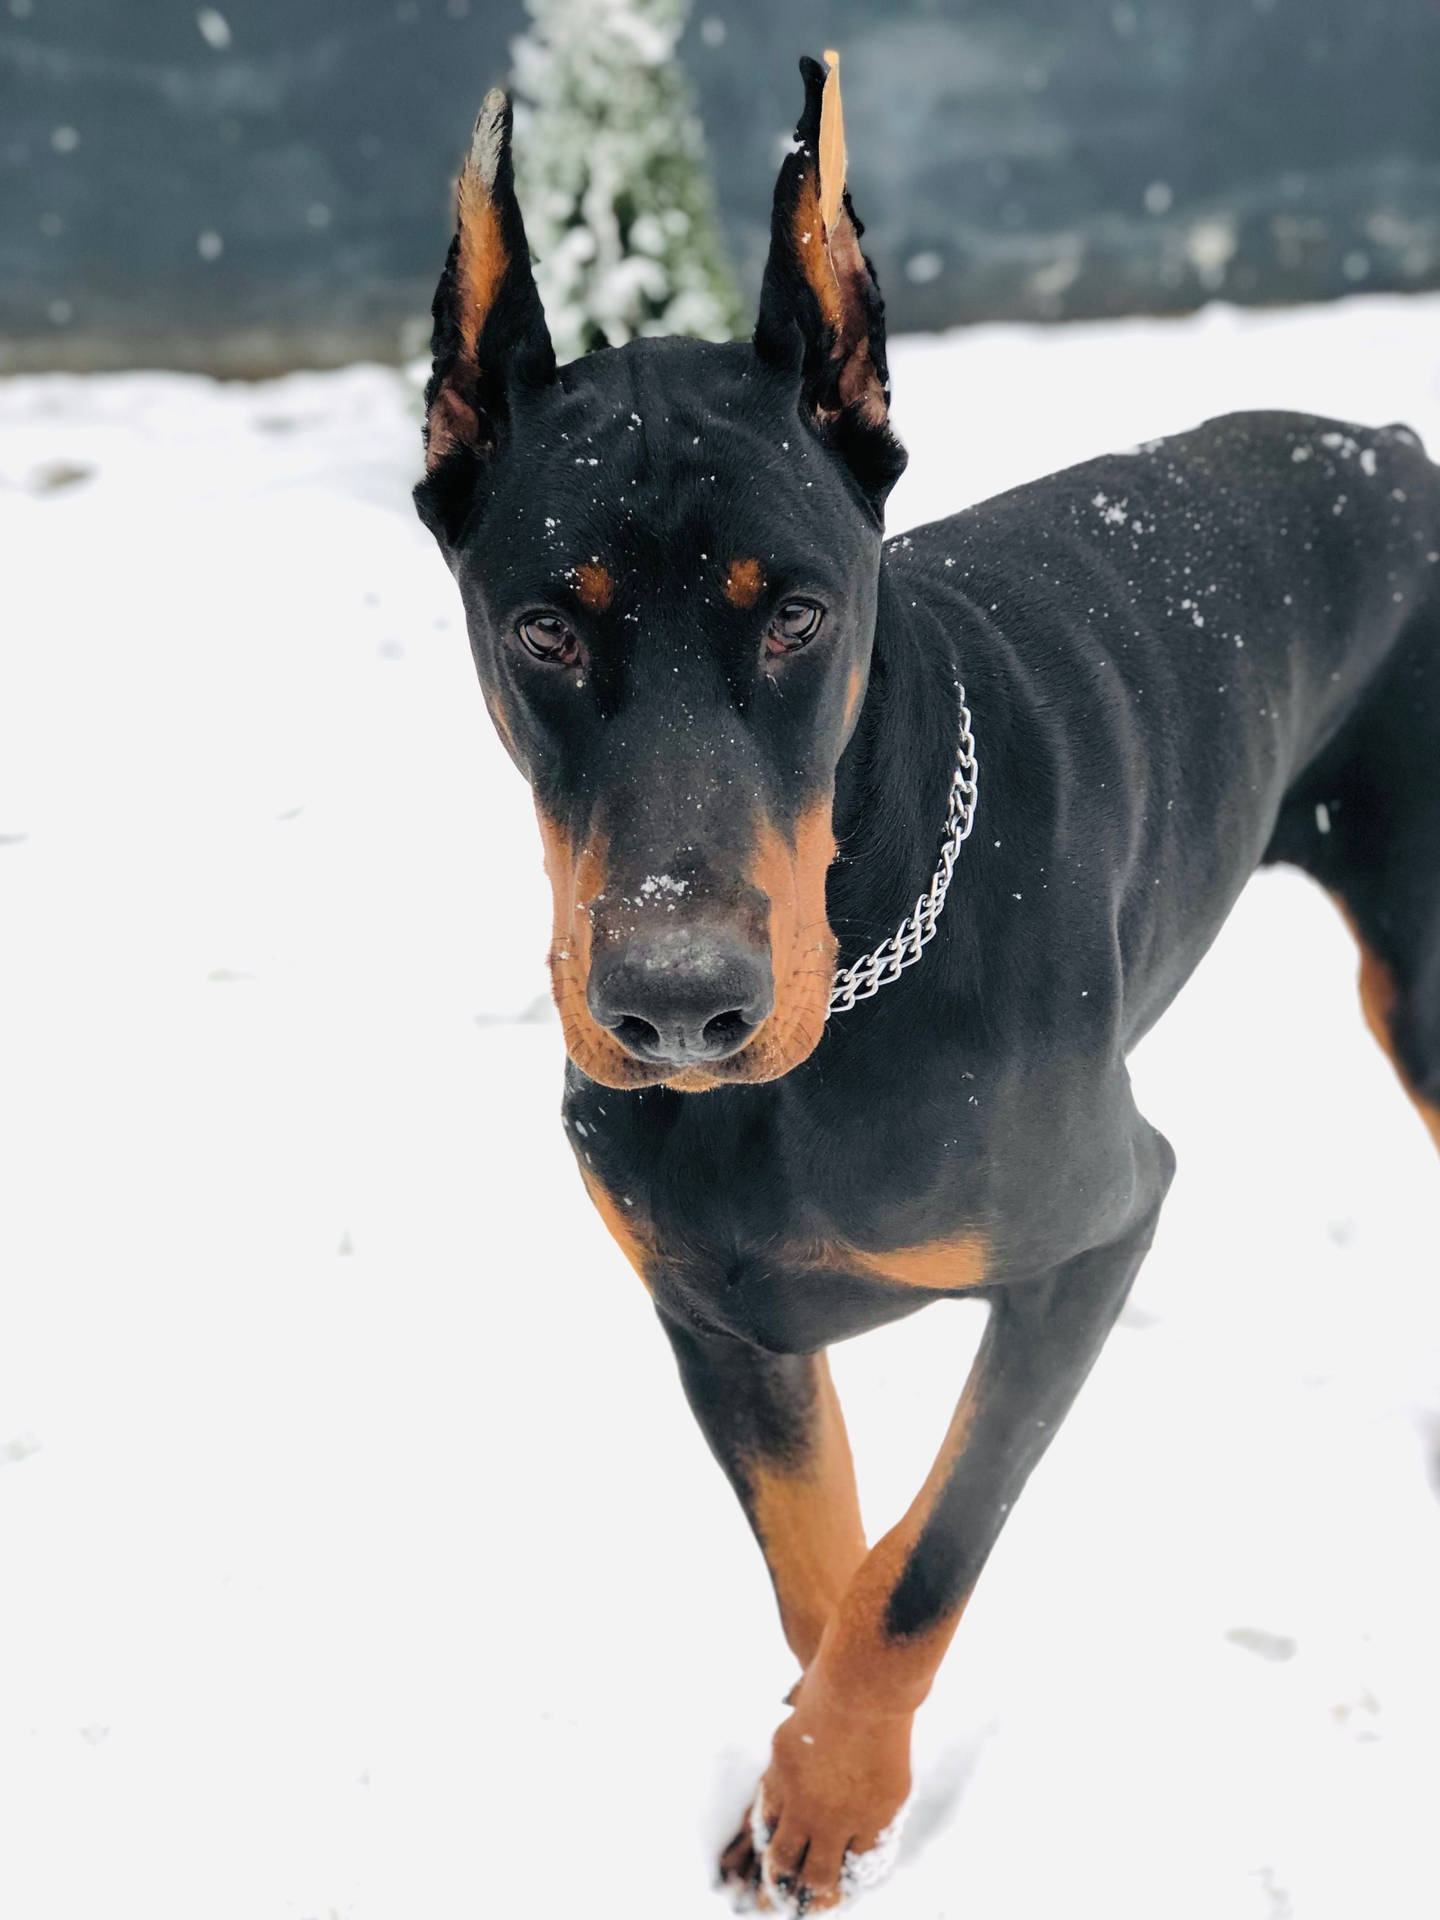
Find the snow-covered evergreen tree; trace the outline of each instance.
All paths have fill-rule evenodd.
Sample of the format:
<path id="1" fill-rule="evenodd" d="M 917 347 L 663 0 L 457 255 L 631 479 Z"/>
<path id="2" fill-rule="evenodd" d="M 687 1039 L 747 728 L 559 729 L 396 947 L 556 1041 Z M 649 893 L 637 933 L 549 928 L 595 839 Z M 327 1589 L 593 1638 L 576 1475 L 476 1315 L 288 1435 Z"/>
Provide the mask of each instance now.
<path id="1" fill-rule="evenodd" d="M 536 272 L 557 354 L 564 361 L 605 339 L 616 346 L 637 335 L 676 333 L 722 340 L 737 332 L 738 303 L 718 232 L 699 123 L 685 78 L 674 57 L 690 0 L 525 0 L 534 25 L 514 45 L 516 176 Z"/>

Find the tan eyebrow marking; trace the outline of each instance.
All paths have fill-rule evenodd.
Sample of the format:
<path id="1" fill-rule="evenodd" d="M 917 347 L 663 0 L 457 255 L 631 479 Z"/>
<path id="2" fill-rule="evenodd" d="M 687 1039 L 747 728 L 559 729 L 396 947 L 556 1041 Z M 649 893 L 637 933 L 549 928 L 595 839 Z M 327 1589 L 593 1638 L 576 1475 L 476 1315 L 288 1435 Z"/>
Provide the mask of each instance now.
<path id="1" fill-rule="evenodd" d="M 589 612 L 598 613 L 605 611 L 613 600 L 615 585 L 612 575 L 604 566 L 593 561 L 579 565 L 572 569 L 572 577 L 578 599 Z"/>
<path id="2" fill-rule="evenodd" d="M 724 585 L 725 595 L 732 605 L 744 609 L 752 608 L 759 598 L 765 582 L 764 574 L 759 562 L 753 558 L 737 557 L 730 561 Z"/>

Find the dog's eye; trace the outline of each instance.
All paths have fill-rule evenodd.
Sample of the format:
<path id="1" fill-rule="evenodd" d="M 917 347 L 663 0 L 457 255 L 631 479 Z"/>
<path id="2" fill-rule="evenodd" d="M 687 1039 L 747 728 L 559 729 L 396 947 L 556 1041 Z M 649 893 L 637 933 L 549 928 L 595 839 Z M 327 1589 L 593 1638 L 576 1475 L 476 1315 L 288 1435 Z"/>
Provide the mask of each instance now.
<path id="1" fill-rule="evenodd" d="M 517 622 L 516 632 L 523 645 L 533 657 L 551 664 L 573 665 L 579 654 L 579 643 L 573 631 L 560 616 L 552 614 L 532 614 Z"/>
<path id="2" fill-rule="evenodd" d="M 796 599 L 785 602 L 775 611 L 765 635 L 765 652 L 772 657 L 795 651 L 809 643 L 819 630 L 824 618 L 824 609 L 812 601 Z"/>

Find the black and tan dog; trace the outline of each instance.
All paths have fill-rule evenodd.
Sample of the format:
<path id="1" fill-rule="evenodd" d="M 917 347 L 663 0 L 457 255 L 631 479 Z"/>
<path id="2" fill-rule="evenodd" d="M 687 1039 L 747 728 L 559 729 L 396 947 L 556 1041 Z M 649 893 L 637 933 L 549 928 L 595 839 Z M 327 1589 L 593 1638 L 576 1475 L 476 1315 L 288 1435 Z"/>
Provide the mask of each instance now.
<path id="1" fill-rule="evenodd" d="M 721 1862 L 735 1891 L 795 1911 L 831 1906 L 884 1864 L 908 1793 L 910 1728 L 999 1529 L 1105 1341 L 1151 1239 L 1174 1159 L 1133 1102 L 1124 1059 L 1202 956 L 1257 863 L 1296 862 L 1331 890 L 1361 939 L 1364 1007 L 1440 1143 L 1440 475 L 1405 428 L 1365 431 L 1295 414 L 1243 414 L 1060 474 L 882 545 L 882 506 L 905 458 L 889 430 L 882 306 L 846 193 L 835 79 L 805 61 L 806 108 L 777 184 L 770 254 L 753 343 L 720 345 L 648 338 L 556 369 L 513 192 L 506 100 L 487 98 L 460 184 L 458 232 L 438 291 L 426 476 L 416 498 L 460 585 L 484 696 L 507 749 L 533 786 L 554 898 L 553 977 L 570 1057 L 564 1119 L 594 1204 L 651 1291 L 693 1409 L 759 1536 L 801 1676 L 748 1822 Z M 989 1325 L 939 1458 L 900 1524 L 867 1549 L 826 1346 L 962 1291 L 989 1301 Z M 964 682 L 983 779 L 983 817 L 924 955 L 850 1009 L 828 1013 L 837 966 L 885 946 L 940 870 L 962 724 Z"/>

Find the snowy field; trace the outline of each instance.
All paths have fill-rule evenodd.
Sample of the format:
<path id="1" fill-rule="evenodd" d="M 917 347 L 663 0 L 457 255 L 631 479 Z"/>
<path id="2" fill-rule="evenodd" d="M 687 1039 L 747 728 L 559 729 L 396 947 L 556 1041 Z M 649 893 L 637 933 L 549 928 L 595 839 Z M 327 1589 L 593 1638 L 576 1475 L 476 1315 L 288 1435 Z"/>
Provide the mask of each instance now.
<path id="1" fill-rule="evenodd" d="M 0 1912 L 9 1920 L 468 1920 L 514 1915 L 696 1920 L 720 1913 L 711 1860 L 747 1800 L 792 1676 L 758 1552 L 688 1416 L 642 1291 L 586 1204 L 556 1122 L 561 1045 L 542 974 L 549 913 L 529 801 L 484 721 L 449 577 L 407 505 L 419 437 L 414 382 L 365 367 L 244 388 L 162 375 L 0 382 L 0 1244 L 4 1329 L 0 1350 Z M 1440 1764 L 1440 1164 L 1358 1016 L 1353 949 L 1329 903 L 1295 875 L 1256 882 L 1183 999 L 1133 1063 L 1142 1106 L 1177 1146 L 1181 1171 L 1132 1307 L 997 1551 L 918 1732 L 918 1804 L 897 1878 L 863 1908 L 877 1920 L 1419 1920 L 1440 1910 L 1434 1819 Z M 1359 299 L 1324 310 L 905 339 L 893 353 L 898 422 L 915 455 L 891 520 L 898 529 L 1059 465 L 1245 404 L 1411 423 L 1440 449 L 1440 300 Z M 927 1314 L 837 1352 L 873 1532 L 906 1503 L 939 1439 L 980 1324 L 974 1304 Z"/>

